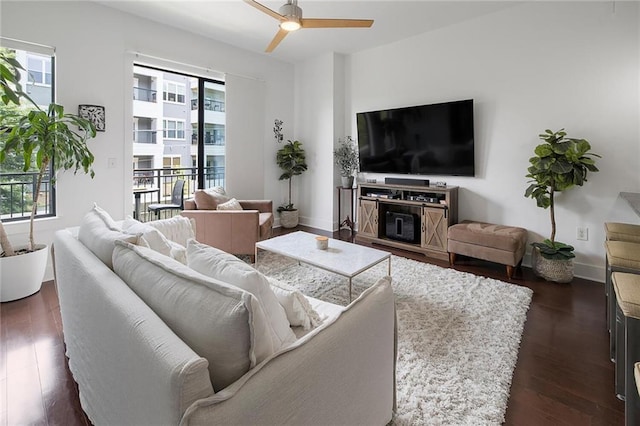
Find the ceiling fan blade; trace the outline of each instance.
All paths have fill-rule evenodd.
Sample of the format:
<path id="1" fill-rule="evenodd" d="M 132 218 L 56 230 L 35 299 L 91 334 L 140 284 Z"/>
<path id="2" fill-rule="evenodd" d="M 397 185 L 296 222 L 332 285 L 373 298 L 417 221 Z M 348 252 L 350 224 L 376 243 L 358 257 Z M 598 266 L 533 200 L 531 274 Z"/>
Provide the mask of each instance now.
<path id="1" fill-rule="evenodd" d="M 354 19 L 334 19 L 312 18 L 305 18 L 301 20 L 301 24 L 302 28 L 363 28 L 372 27 L 374 20 Z"/>
<path id="2" fill-rule="evenodd" d="M 271 42 L 266 49 L 265 52 L 270 53 L 273 51 L 286 36 L 289 32 L 280 28 L 279 30 L 274 37 Z"/>
<path id="3" fill-rule="evenodd" d="M 258 2 L 253 0 L 244 0 L 245 2 L 246 3 L 267 14 L 280 21 L 283 21 L 287 19 L 282 15 L 265 6 Z"/>

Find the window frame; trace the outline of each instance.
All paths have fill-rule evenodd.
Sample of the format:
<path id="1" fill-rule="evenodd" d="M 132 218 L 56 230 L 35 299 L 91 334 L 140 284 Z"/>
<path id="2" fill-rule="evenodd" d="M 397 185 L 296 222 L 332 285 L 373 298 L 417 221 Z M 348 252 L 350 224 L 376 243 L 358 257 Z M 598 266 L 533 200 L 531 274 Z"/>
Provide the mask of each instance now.
<path id="1" fill-rule="evenodd" d="M 186 105 L 186 86 L 185 84 L 169 80 L 163 80 L 163 102 L 172 103 L 170 104 Z M 175 100 L 170 100 L 169 96 L 173 94 L 175 96 Z M 182 101 L 178 100 L 181 95 L 182 97 Z M 182 93 L 180 93 L 180 88 L 182 88 Z M 170 90 L 174 88 L 176 90 Z"/>
<path id="2" fill-rule="evenodd" d="M 185 140 L 186 136 L 186 121 L 184 120 L 173 118 L 163 118 L 163 140 Z M 170 123 L 175 123 L 175 129 L 168 129 L 167 125 Z M 174 131 L 177 137 L 172 137 L 168 136 L 168 131 Z M 178 128 L 178 124 L 182 124 L 182 129 Z M 179 137 L 179 132 L 182 132 L 182 137 Z"/>

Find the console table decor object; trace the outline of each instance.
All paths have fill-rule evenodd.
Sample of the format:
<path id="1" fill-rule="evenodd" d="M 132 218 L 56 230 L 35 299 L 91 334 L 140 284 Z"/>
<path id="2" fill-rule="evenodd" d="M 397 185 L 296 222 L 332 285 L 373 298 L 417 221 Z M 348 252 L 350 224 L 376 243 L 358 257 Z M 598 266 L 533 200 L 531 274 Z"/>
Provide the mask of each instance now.
<path id="1" fill-rule="evenodd" d="M 458 221 L 458 186 L 443 187 L 364 183 L 359 185 L 357 194 L 358 202 L 358 231 L 355 241 L 379 244 L 420 253 L 426 256 L 448 261 L 447 234 L 448 228 Z M 404 227 L 414 227 L 417 221 L 417 237 Z M 387 230 L 396 230 L 390 235 Z"/>
<path id="2" fill-rule="evenodd" d="M 355 204 L 353 198 L 355 188 L 338 186 L 336 187 L 338 195 L 338 220 L 340 220 L 342 212 L 341 207 L 341 201 L 343 192 L 347 192 L 349 197 L 350 215 L 351 216 L 347 215 L 347 217 L 339 223 L 338 230 L 342 229 L 344 227 L 348 227 L 353 234 L 355 226 L 354 218 L 355 220 Z"/>
<path id="3" fill-rule="evenodd" d="M 317 249 L 316 235 L 301 231 L 297 231 L 257 242 L 255 246 L 255 257 L 257 266 L 259 249 L 272 252 L 348 278 L 349 288 L 349 302 L 351 302 L 352 279 L 359 274 L 384 261 L 388 260 L 388 275 L 391 275 L 391 253 L 335 239 L 327 238 L 328 249 Z"/>

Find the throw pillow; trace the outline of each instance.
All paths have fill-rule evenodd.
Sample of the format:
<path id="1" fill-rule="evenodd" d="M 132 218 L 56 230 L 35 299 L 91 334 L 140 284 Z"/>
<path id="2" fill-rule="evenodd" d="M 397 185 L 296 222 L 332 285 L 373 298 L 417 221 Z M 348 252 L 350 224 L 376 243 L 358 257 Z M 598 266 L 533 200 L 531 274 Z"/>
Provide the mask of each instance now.
<path id="1" fill-rule="evenodd" d="M 110 230 L 118 231 L 122 231 L 121 226 L 116 223 L 108 212 L 98 206 L 95 202 L 92 211 L 99 216 Z"/>
<path id="2" fill-rule="evenodd" d="M 194 193 L 194 200 L 196 204 L 197 210 L 216 210 L 218 204 L 224 203 L 230 200 L 231 198 L 230 196 L 229 198 L 221 187 L 216 187 L 203 190 L 196 190 Z"/>
<path id="3" fill-rule="evenodd" d="M 109 268 L 113 270 L 112 255 L 116 240 L 124 240 L 131 243 L 137 244 L 139 240 L 139 235 L 134 235 L 122 232 L 122 230 L 110 229 L 104 219 L 109 214 L 95 206 L 85 215 L 81 221 L 78 232 L 78 240 L 85 246 Z M 111 220 L 112 225 L 116 223 Z"/>
<path id="4" fill-rule="evenodd" d="M 146 223 L 150 226 L 159 230 L 169 241 L 174 242 L 184 247 L 186 247 L 188 239 L 195 238 L 195 219 L 178 215 L 171 218 L 151 221 Z"/>
<path id="5" fill-rule="evenodd" d="M 322 319 L 318 313 L 311 305 L 307 298 L 298 290 L 291 286 L 272 277 L 267 277 L 272 290 L 279 302 L 286 312 L 288 320 L 292 326 L 302 326 L 305 331 L 312 327 L 316 327 L 322 323 Z"/>
<path id="6" fill-rule="evenodd" d="M 232 198 L 228 201 L 217 205 L 217 210 L 243 210 L 243 208 L 239 201 L 238 201 L 234 198 Z"/>
<path id="7" fill-rule="evenodd" d="M 171 250 L 172 248 L 169 242 L 159 230 L 145 223 L 140 222 L 132 217 L 128 215 L 123 222 L 123 230 L 128 233 L 141 235 L 140 245 L 148 247 L 166 256 L 171 256 Z"/>
<path id="8" fill-rule="evenodd" d="M 187 267 L 148 248 L 118 242 L 113 255 L 114 272 L 187 344 L 198 354 L 208 360 L 211 381 L 217 393 L 237 380 L 249 370 L 274 353 L 270 335 L 266 327 L 267 322 L 261 307 L 255 297 L 246 291 L 198 273 Z"/>
<path id="9" fill-rule="evenodd" d="M 295 341 L 296 337 L 291 328 L 285 312 L 269 285 L 267 278 L 251 266 L 234 256 L 216 248 L 203 244 L 192 239 L 187 242 L 187 266 L 204 275 L 217 279 L 246 291 L 254 295 L 262 306 L 271 330 L 274 350 L 277 351 Z"/>

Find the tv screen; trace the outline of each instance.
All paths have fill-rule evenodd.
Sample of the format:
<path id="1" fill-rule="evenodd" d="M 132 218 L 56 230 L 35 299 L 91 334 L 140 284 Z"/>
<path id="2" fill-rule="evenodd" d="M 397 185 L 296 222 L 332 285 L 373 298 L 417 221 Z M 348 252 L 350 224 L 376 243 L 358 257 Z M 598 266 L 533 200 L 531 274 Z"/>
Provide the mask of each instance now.
<path id="1" fill-rule="evenodd" d="M 360 172 L 366 172 L 396 174 L 436 175 L 474 176 L 474 137 L 473 100 L 462 100 L 453 102 L 357 113 L 357 129 L 359 152 Z"/>

